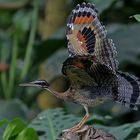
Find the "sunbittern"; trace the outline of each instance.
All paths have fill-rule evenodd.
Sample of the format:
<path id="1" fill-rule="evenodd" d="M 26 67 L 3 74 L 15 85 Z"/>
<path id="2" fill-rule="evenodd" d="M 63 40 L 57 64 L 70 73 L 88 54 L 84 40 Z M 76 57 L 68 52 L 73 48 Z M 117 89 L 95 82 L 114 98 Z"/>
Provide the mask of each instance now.
<path id="1" fill-rule="evenodd" d="M 70 55 L 68 59 L 63 63 L 62 72 L 66 77 L 68 77 L 71 82 L 71 84 L 68 90 L 62 93 L 57 93 L 59 92 L 53 90 L 46 80 L 41 80 L 36 81 L 28 83 L 22 84 L 20 86 L 31 86 L 40 87 L 44 89 L 48 90 L 57 97 L 61 99 L 66 100 L 80 104 L 85 108 L 86 114 L 80 122 L 75 126 L 69 129 L 69 131 L 76 132 L 80 130 L 89 117 L 88 106 L 93 106 L 100 103 L 106 99 L 110 99 L 132 109 L 137 109 L 137 105 L 140 104 L 140 80 L 136 77 L 127 73 L 122 72 L 118 70 L 118 62 L 116 59 L 116 53 L 117 55 L 116 49 L 112 40 L 107 37 L 107 33 L 105 27 L 101 23 L 98 17 L 96 8 L 93 4 L 87 3 L 89 4 L 83 3 L 80 5 L 78 4 L 69 17 L 67 25 L 67 29 L 68 49 Z"/>

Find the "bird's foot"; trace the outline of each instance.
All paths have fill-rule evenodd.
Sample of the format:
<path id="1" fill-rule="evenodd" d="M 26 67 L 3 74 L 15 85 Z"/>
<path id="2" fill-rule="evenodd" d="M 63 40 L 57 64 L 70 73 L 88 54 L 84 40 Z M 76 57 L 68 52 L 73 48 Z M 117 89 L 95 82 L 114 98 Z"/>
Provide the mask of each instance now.
<path id="1" fill-rule="evenodd" d="M 66 129 L 62 131 L 63 133 L 66 132 L 76 133 L 80 133 L 86 131 L 89 127 L 87 125 L 80 127 L 77 125 L 69 129 Z"/>
<path id="2" fill-rule="evenodd" d="M 85 115 L 79 123 L 73 127 L 69 129 L 63 130 L 63 132 L 69 132 L 76 133 L 81 131 L 82 130 L 83 132 L 84 128 L 85 127 L 83 127 L 85 123 L 88 119 L 89 117 L 88 109 L 85 105 L 84 107 L 86 111 L 86 114 Z"/>

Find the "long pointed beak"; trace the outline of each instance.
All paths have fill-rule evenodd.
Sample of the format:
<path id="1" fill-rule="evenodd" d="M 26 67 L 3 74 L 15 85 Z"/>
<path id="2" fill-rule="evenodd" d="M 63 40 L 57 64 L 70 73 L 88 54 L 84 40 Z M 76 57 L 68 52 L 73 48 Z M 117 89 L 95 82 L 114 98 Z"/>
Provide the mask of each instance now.
<path id="1" fill-rule="evenodd" d="M 40 85 L 38 85 L 33 82 L 28 82 L 30 83 L 23 83 L 19 84 L 19 86 L 23 86 L 32 87 L 40 87 Z"/>
<path id="2" fill-rule="evenodd" d="M 32 87 L 38 87 L 46 89 L 50 86 L 46 80 L 37 80 L 32 82 L 19 84 L 19 86 L 23 86 Z"/>

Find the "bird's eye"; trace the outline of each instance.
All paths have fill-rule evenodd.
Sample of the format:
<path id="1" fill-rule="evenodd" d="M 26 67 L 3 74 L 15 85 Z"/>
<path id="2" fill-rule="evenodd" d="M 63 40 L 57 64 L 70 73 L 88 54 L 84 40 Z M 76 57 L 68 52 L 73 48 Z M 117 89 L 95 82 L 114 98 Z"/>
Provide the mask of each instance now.
<path id="1" fill-rule="evenodd" d="M 39 80 L 37 81 L 33 84 L 39 85 L 44 88 L 49 86 L 48 82 L 45 80 Z"/>
<path id="2" fill-rule="evenodd" d="M 49 86 L 48 82 L 44 80 L 43 82 L 42 80 L 41 86 L 44 87 L 48 87 Z"/>

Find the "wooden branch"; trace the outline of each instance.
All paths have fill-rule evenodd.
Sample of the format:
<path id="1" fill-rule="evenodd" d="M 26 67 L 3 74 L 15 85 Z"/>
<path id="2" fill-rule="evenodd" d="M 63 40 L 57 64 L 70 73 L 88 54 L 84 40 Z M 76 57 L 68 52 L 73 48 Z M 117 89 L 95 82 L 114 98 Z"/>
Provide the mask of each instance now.
<path id="1" fill-rule="evenodd" d="M 115 137 L 107 132 L 103 131 L 105 130 L 100 129 L 96 129 L 91 126 L 85 126 L 77 133 L 67 132 L 63 132 L 61 137 L 60 135 L 60 138 L 56 139 L 59 140 L 117 140 Z"/>

